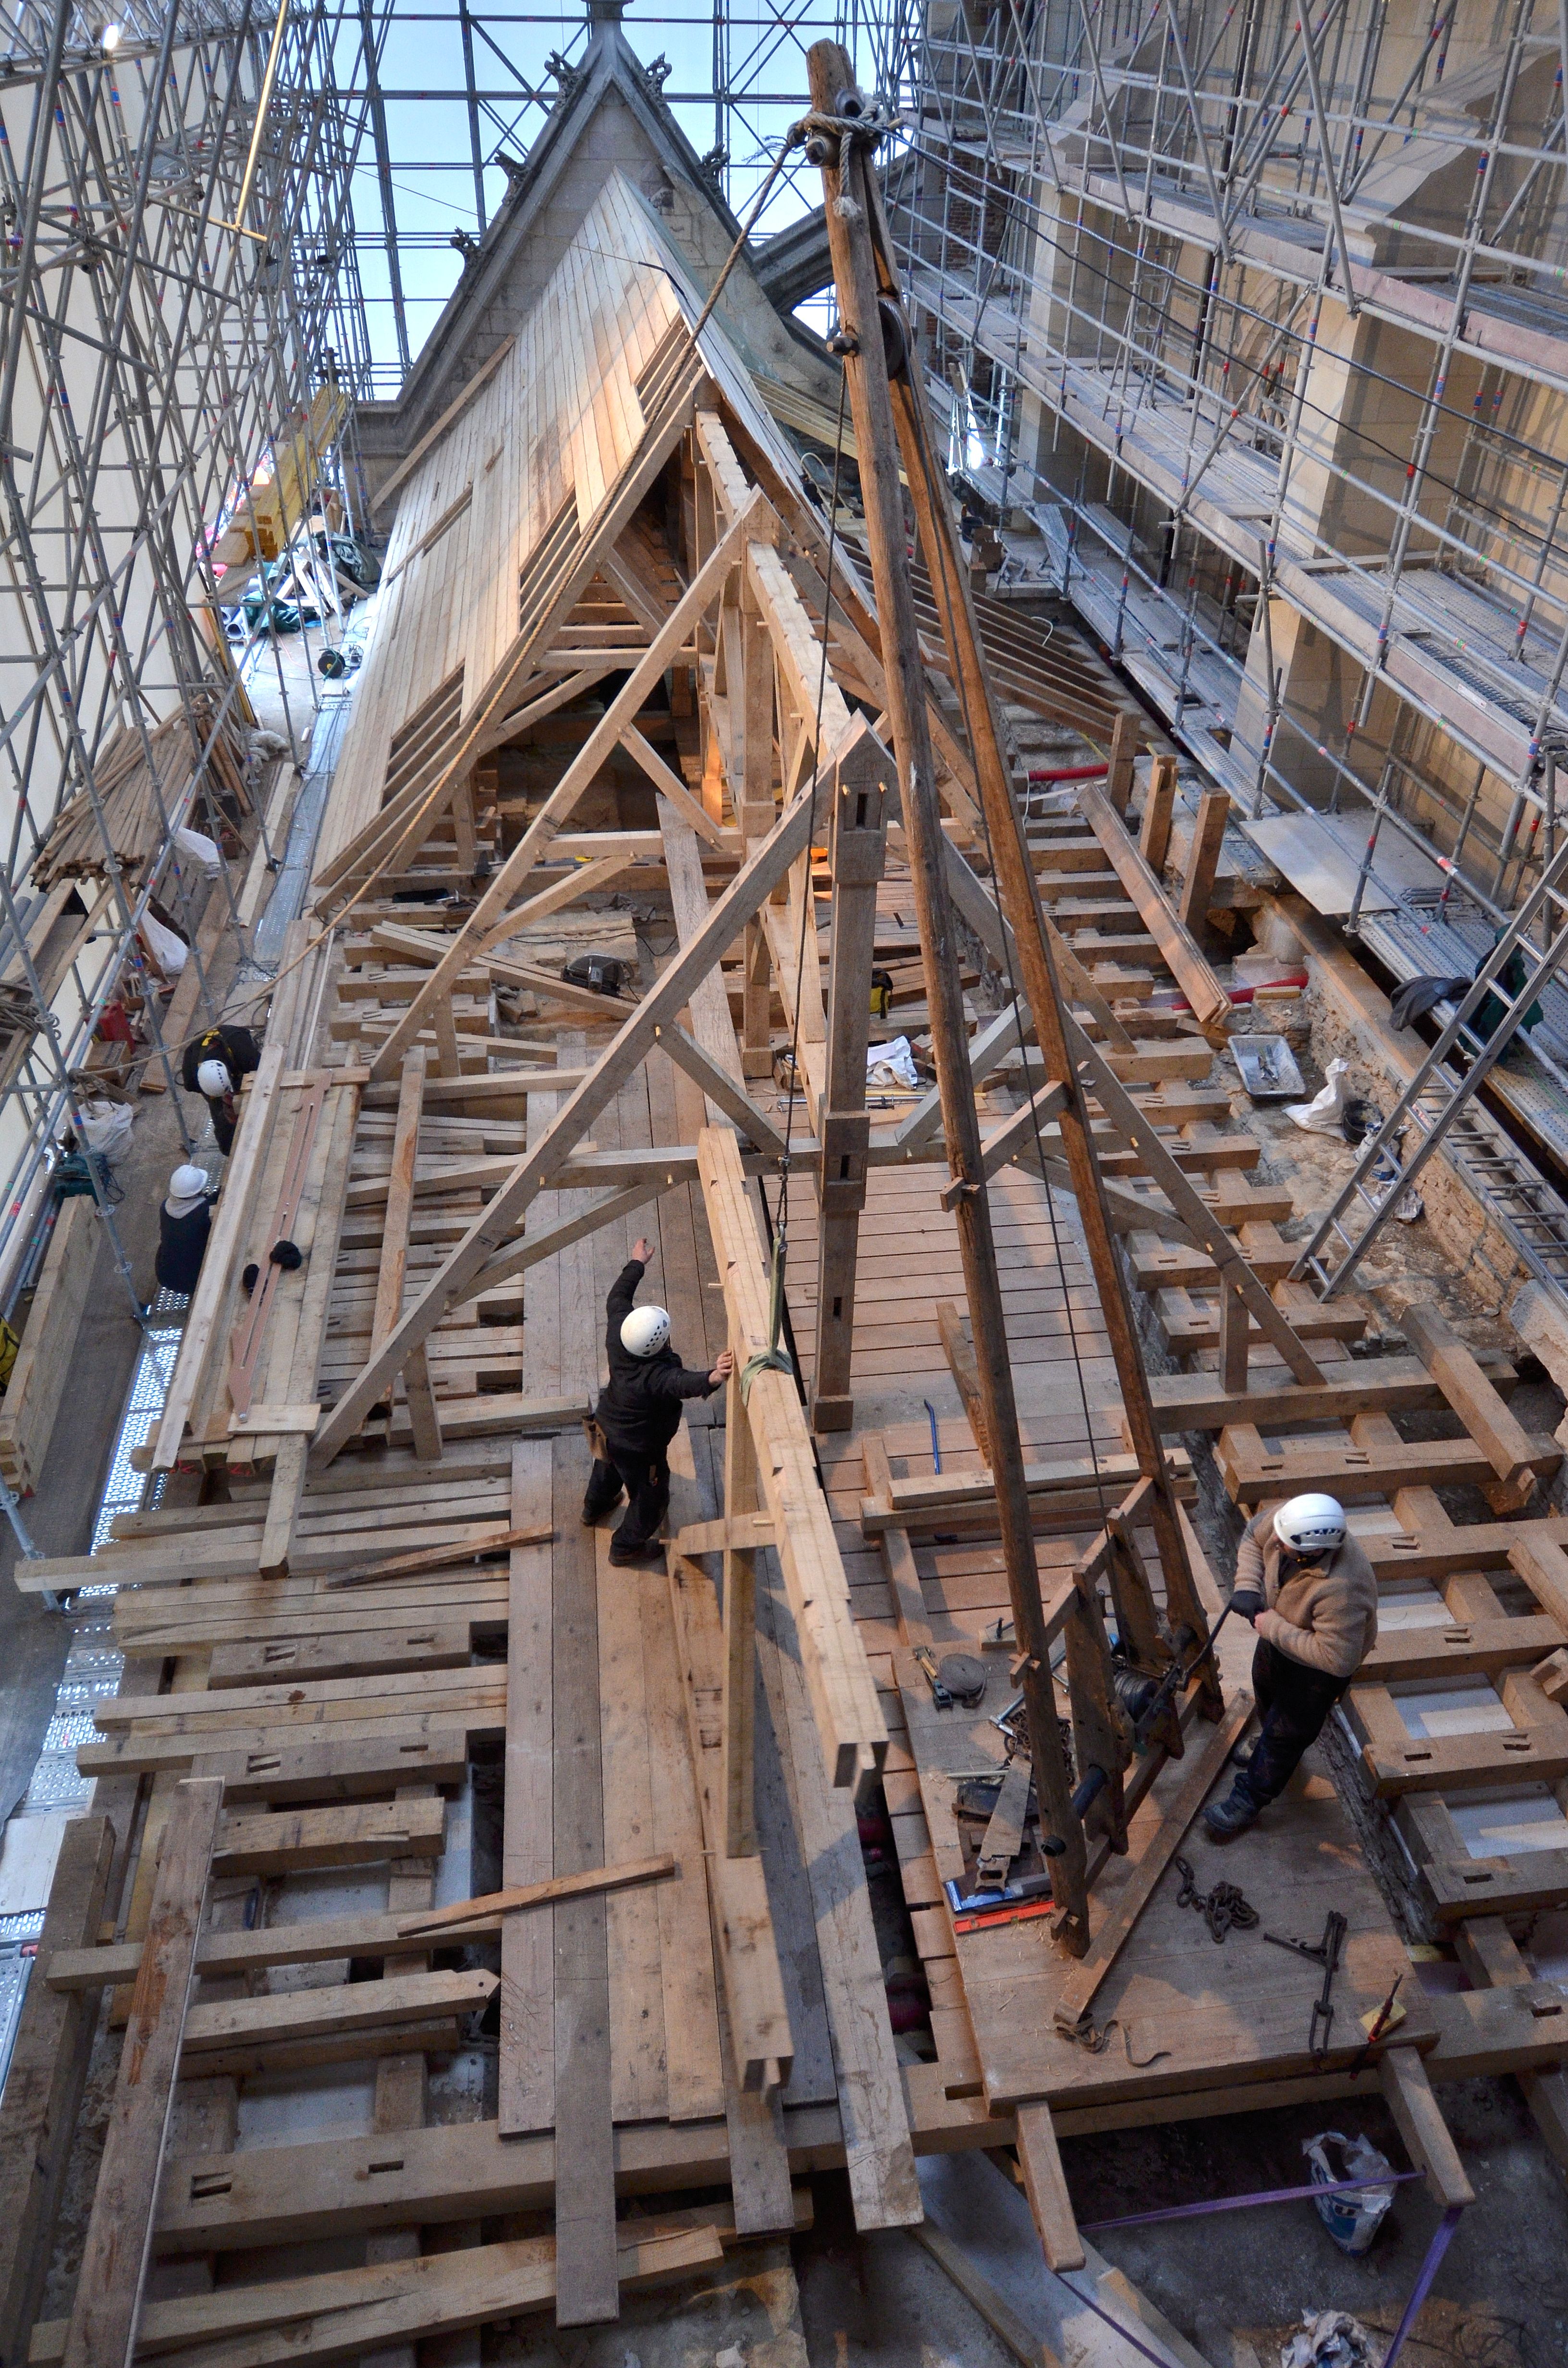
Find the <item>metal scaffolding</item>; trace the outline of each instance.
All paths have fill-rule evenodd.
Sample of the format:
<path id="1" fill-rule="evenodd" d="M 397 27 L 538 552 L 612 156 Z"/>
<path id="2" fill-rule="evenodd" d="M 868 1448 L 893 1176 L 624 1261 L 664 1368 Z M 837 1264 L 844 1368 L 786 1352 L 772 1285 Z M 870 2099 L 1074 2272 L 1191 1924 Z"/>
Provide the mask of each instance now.
<path id="1" fill-rule="evenodd" d="M 286 476 L 301 503 L 335 485 L 351 518 L 355 496 L 337 378 L 351 383 L 369 370 L 352 232 L 351 180 L 369 94 L 359 18 L 342 6 L 258 12 L 249 0 L 140 0 L 92 11 L 62 3 L 0 11 L 0 495 L 6 563 L 0 593 L 0 744 L 9 800 L 0 882 L 0 972 L 13 1024 L 0 1053 L 0 1268 L 10 1284 L 62 1126 L 80 1123 L 85 1066 L 106 1002 L 138 985 L 154 1046 L 161 1031 L 145 946 L 154 906 L 190 944 L 199 1019 L 214 1015 L 191 900 L 203 871 L 175 835 L 187 827 L 221 841 L 258 794 L 255 763 L 234 779 L 233 756 L 256 721 L 244 683 L 265 643 L 265 620 L 232 647 L 217 606 L 220 537 L 283 500 Z M 52 828 L 68 809 L 82 818 L 67 878 L 46 895 L 34 877 Z M 146 785 L 137 845 L 110 821 L 108 780 L 131 772 Z M 53 952 L 73 904 L 80 916 L 62 962 Z M 211 889 L 234 907 L 226 873 Z"/>
<path id="2" fill-rule="evenodd" d="M 1556 766 L 1568 739 L 1568 551 L 1562 533 L 1568 486 L 1568 313 L 1559 285 L 1566 239 L 1568 20 L 1544 0 L 1486 10 L 1465 0 L 1322 0 L 1310 11 L 1275 0 L 954 5 L 936 0 L 908 25 L 897 75 L 912 154 L 897 222 L 932 393 L 952 423 L 952 457 L 1004 526 L 1006 586 L 1066 594 L 1244 814 L 1355 812 L 1361 857 L 1350 918 L 1401 844 L 1437 861 L 1439 889 L 1462 880 L 1478 920 L 1495 921 L 1556 848 Z"/>
<path id="3" fill-rule="evenodd" d="M 587 9 L 580 4 L 531 14 L 472 5 L 472 0 L 359 0 L 364 41 L 373 74 L 368 157 L 357 178 L 353 235 L 362 278 L 371 376 L 358 393 L 392 397 L 460 274 L 462 255 L 484 232 L 552 107 L 571 86 L 587 42 Z M 833 37 L 857 56 L 869 85 L 890 75 L 899 28 L 877 0 L 805 0 L 785 12 L 767 0 L 721 0 L 706 11 L 629 6 L 627 29 L 648 64 L 651 78 L 737 215 L 745 212 L 805 103 L 805 52 L 814 39 Z M 756 228 L 764 238 L 816 204 L 812 173 L 797 190 L 798 167 L 778 181 Z"/>
<path id="4" fill-rule="evenodd" d="M 297 592 L 320 611 L 324 641 L 343 638 L 331 532 L 373 533 L 355 452 L 354 402 L 395 392 L 547 112 L 571 83 L 587 12 L 534 15 L 396 1 L 106 0 L 101 7 L 25 0 L 0 9 L 0 488 L 6 564 L 0 587 L 0 743 L 9 797 L 0 876 L 0 1313 L 34 1261 L 62 1134 L 80 1126 L 105 1006 L 130 992 L 167 1086 L 191 1028 L 218 1016 L 207 969 L 221 951 L 267 970 L 227 870 L 211 885 L 227 908 L 227 943 L 201 902 L 203 868 L 182 830 L 283 859 L 267 838 L 267 765 L 255 726 L 275 723 L 296 760 L 329 689 L 278 641 L 275 591 Z M 862 0 L 812 0 L 789 16 L 756 6 L 645 20 L 670 50 L 652 74 L 726 195 L 743 203 L 801 109 L 807 45 L 824 31 L 862 51 L 870 80 L 887 63 Z M 169 1044 L 150 942 L 165 925 L 187 942 L 190 973 Z M 130 769 L 147 785 L 133 846 L 115 811 L 113 785 Z M 783 178 L 765 231 L 809 209 Z M 71 815 L 77 832 L 62 877 L 51 835 Z M 311 779 L 328 768 L 332 733 L 316 734 Z M 93 1178 L 112 1235 L 109 1198 L 96 1166 Z"/>

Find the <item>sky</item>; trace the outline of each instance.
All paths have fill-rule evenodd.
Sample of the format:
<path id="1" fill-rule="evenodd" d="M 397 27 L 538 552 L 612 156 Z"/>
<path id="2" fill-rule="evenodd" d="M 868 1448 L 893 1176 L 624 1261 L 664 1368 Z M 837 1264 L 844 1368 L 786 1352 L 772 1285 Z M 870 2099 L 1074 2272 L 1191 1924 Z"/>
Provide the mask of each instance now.
<path id="1" fill-rule="evenodd" d="M 814 40 L 834 35 L 853 50 L 863 81 L 875 81 L 874 47 L 868 32 L 866 0 L 800 0 L 787 7 L 765 0 L 736 0 L 717 24 L 711 13 L 657 14 L 653 6 L 628 6 L 623 29 L 645 64 L 664 56 L 671 67 L 665 95 L 700 155 L 722 137 L 730 155 L 726 194 L 743 219 L 788 128 L 805 108 L 807 49 Z M 389 0 L 381 64 L 397 241 L 411 350 L 416 356 L 458 278 L 461 263 L 451 234 L 480 229 L 459 0 Z M 574 63 L 585 41 L 585 16 L 575 10 L 548 14 L 485 11 L 467 18 L 480 105 L 479 136 L 485 214 L 494 215 L 506 197 L 506 176 L 492 160 L 500 150 L 521 161 L 539 134 L 556 86 L 544 63 L 554 51 Z M 367 133 L 354 181 L 357 243 L 379 395 L 394 394 L 401 374 L 375 154 Z M 818 175 L 797 161 L 790 179 L 777 184 L 757 232 L 763 236 L 818 202 Z M 733 94 L 722 111 L 714 103 L 716 83 Z"/>

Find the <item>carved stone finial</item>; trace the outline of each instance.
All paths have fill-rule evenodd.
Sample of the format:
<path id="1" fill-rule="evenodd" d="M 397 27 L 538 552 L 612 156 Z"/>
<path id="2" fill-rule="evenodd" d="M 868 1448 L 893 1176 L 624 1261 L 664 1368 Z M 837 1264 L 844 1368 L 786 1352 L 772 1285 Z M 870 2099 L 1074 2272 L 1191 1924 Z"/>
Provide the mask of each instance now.
<path id="1" fill-rule="evenodd" d="M 569 63 L 560 51 L 551 51 L 545 60 L 545 70 L 557 83 L 562 99 L 569 98 L 584 78 L 585 69 Z"/>

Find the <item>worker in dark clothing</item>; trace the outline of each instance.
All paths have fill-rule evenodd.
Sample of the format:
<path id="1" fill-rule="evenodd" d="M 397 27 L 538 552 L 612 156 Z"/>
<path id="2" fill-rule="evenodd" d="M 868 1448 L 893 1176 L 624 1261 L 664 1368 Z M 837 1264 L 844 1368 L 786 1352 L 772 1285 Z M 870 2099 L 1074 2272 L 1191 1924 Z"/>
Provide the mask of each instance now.
<path id="1" fill-rule="evenodd" d="M 212 1191 L 204 1170 L 188 1163 L 176 1168 L 171 1177 L 169 1193 L 160 1210 L 160 1239 L 155 1262 L 155 1278 L 162 1288 L 188 1296 L 194 1292 L 210 1236 Z"/>
<path id="2" fill-rule="evenodd" d="M 1247 1829 L 1284 1790 L 1300 1761 L 1378 1638 L 1378 1587 L 1373 1566 L 1349 1530 L 1339 1500 L 1311 1491 L 1256 1517 L 1240 1542 L 1231 1610 L 1252 1626 L 1257 1640 L 1252 1670 L 1253 1691 L 1261 1719 L 1261 1733 L 1227 1798 L 1206 1808 L 1203 1820 L 1210 1838 L 1222 1842 Z"/>
<path id="3" fill-rule="evenodd" d="M 733 1356 L 726 1349 L 710 1372 L 685 1369 L 670 1342 L 670 1316 L 663 1307 L 634 1304 L 634 1295 L 652 1253 L 648 1240 L 640 1238 L 608 1297 L 607 1350 L 610 1377 L 596 1408 L 596 1457 L 583 1508 L 584 1525 L 594 1525 L 627 1494 L 630 1503 L 608 1547 L 611 1563 L 628 1565 L 659 1552 L 658 1533 L 668 1507 L 671 1483 L 666 1450 L 679 1427 L 684 1400 L 708 1396 L 729 1379 Z"/>
<path id="4" fill-rule="evenodd" d="M 237 1124 L 237 1095 L 241 1079 L 259 1068 L 259 1053 L 253 1032 L 247 1029 L 224 1022 L 204 1030 L 185 1048 L 180 1077 L 186 1091 L 199 1092 L 207 1100 L 219 1149 L 225 1157 L 229 1155 Z"/>

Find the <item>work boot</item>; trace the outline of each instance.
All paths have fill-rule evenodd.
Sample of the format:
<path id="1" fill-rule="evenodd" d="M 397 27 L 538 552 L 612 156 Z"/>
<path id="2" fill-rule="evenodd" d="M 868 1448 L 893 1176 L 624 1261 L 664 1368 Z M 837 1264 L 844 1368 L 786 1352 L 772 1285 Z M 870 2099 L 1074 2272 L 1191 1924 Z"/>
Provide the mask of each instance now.
<path id="1" fill-rule="evenodd" d="M 1228 1754 L 1228 1763 L 1244 1771 L 1250 1764 L 1256 1748 L 1256 1738 L 1251 1741 L 1238 1742 Z"/>
<path id="2" fill-rule="evenodd" d="M 636 1565 L 665 1555 L 663 1541 L 654 1539 L 633 1544 L 623 1544 L 619 1531 L 611 1540 L 608 1550 L 608 1560 L 612 1565 L 620 1566 Z"/>
<path id="3" fill-rule="evenodd" d="M 1239 1780 L 1225 1799 L 1206 1808 L 1202 1816 L 1206 1830 L 1212 1839 L 1222 1842 L 1233 1839 L 1250 1827 L 1260 1815 L 1260 1805 Z"/>

